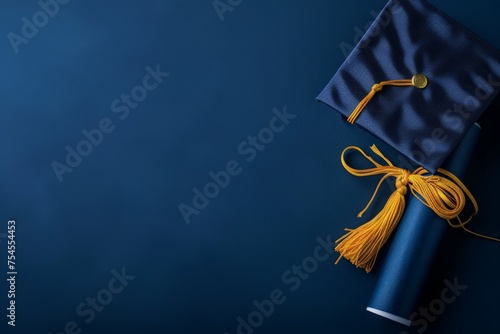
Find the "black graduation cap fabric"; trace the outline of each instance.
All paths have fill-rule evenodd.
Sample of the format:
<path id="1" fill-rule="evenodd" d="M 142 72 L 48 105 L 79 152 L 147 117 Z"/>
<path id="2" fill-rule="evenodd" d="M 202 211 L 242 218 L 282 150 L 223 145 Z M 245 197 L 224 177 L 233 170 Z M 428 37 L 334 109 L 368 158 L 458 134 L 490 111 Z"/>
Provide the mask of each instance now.
<path id="1" fill-rule="evenodd" d="M 357 124 L 381 139 L 430 172 L 435 172 L 500 90 L 500 52 L 485 42 L 476 35 L 424 0 L 390 0 L 326 87 L 317 98 L 347 117 L 349 122 Z"/>

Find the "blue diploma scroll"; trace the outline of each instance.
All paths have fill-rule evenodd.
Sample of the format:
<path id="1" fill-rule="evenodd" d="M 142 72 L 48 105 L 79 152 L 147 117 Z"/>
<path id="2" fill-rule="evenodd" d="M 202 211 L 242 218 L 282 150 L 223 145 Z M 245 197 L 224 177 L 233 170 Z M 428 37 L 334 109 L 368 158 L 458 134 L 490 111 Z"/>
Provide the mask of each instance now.
<path id="1" fill-rule="evenodd" d="M 414 312 L 418 302 L 422 287 L 426 281 L 436 253 L 446 229 L 450 228 L 447 222 L 439 217 L 430 209 L 412 196 L 408 201 L 408 205 L 396 231 L 395 235 L 382 268 L 373 294 L 367 308 L 368 311 L 409 326 L 411 325 L 410 315 Z M 470 130 L 446 161 L 443 167 L 454 174 L 459 178 L 463 178 L 469 161 L 480 133 L 480 126 L 476 123 Z"/>

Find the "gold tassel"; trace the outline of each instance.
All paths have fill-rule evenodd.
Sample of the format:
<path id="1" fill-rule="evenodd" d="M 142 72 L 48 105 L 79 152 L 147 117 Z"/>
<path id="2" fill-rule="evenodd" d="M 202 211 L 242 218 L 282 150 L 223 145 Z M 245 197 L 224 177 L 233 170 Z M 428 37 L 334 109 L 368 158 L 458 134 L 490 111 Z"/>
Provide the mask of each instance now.
<path id="1" fill-rule="evenodd" d="M 349 123 L 353 124 L 357 119 L 366 106 L 374 96 L 377 92 L 381 91 L 384 86 L 395 86 L 402 87 L 413 86 L 417 88 L 422 89 L 427 86 L 428 80 L 426 76 L 422 74 L 416 74 L 410 79 L 391 80 L 385 81 L 380 82 L 373 85 L 370 91 L 358 104 L 347 119 Z"/>
<path id="2" fill-rule="evenodd" d="M 380 152 L 376 146 L 372 145 L 370 149 L 387 163 L 387 165 L 381 165 L 356 146 L 349 146 L 342 152 L 341 159 L 342 164 L 347 171 L 353 175 L 362 177 L 380 174 L 384 174 L 377 186 L 370 200 L 366 206 L 357 216 L 361 217 L 373 201 L 383 181 L 389 177 L 396 177 L 396 189 L 391 195 L 382 210 L 371 220 L 355 229 L 346 229 L 347 233 L 336 241 L 337 245 L 335 249 L 340 255 L 335 264 L 343 257 L 347 259 L 357 267 L 364 268 L 368 273 L 372 270 L 379 252 L 388 239 L 400 220 L 405 209 L 405 196 L 409 187 L 413 195 L 425 205 L 431 209 L 440 217 L 447 220 L 451 227 L 461 227 L 466 231 L 477 236 L 500 242 L 500 239 L 482 235 L 468 230 L 465 226 L 478 211 L 477 203 L 471 193 L 459 179 L 450 172 L 443 169 L 438 169 L 439 175 L 432 175 L 426 169 L 419 167 L 413 172 L 396 167 Z M 347 151 L 352 149 L 357 150 L 376 167 L 364 169 L 356 169 L 349 166 L 345 161 L 344 156 Z M 473 203 L 474 211 L 466 221 L 462 222 L 459 217 L 465 205 L 467 198 Z M 451 223 L 453 219 L 458 220 L 456 224 Z"/>
<path id="3" fill-rule="evenodd" d="M 368 222 L 355 229 L 344 229 L 350 231 L 342 237 L 336 240 L 337 245 L 335 250 L 341 254 L 335 263 L 336 265 L 340 260 L 343 257 L 349 260 L 357 267 L 365 268 L 366 272 L 370 272 L 374 265 L 379 251 L 386 242 L 401 218 L 405 208 L 405 202 L 406 186 L 403 186 L 396 191 L 392 193 L 384 207 L 375 217 Z"/>

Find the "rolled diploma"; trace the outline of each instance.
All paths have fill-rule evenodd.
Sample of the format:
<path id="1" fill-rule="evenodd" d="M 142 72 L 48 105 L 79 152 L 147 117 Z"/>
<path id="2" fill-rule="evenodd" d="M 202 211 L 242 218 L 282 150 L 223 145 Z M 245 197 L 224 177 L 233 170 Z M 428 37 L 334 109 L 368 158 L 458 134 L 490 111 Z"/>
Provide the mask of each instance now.
<path id="1" fill-rule="evenodd" d="M 422 287 L 426 280 L 434 258 L 446 229 L 450 228 L 447 222 L 439 217 L 430 209 L 413 196 L 411 196 L 403 216 L 400 222 L 382 268 L 372 297 L 368 305 L 367 310 L 376 314 L 406 325 L 411 326 L 410 315 L 415 312 Z M 480 126 L 476 123 L 468 132 L 464 138 L 445 162 L 443 168 L 451 172 L 462 180 L 471 156 L 480 133 Z"/>

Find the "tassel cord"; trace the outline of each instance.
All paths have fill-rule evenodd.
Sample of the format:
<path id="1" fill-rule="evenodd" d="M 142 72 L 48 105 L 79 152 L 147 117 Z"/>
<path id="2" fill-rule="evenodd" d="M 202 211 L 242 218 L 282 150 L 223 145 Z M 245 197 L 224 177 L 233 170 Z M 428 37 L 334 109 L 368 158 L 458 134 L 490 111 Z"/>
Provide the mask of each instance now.
<path id="1" fill-rule="evenodd" d="M 366 106 L 374 96 L 377 92 L 381 91 L 384 86 L 397 86 L 402 87 L 409 86 L 413 86 L 414 84 L 411 79 L 402 79 L 398 80 L 393 80 L 383 81 L 379 83 L 374 84 L 371 89 L 369 93 L 363 98 L 352 112 L 348 118 L 347 121 L 352 124 L 354 123 Z"/>

